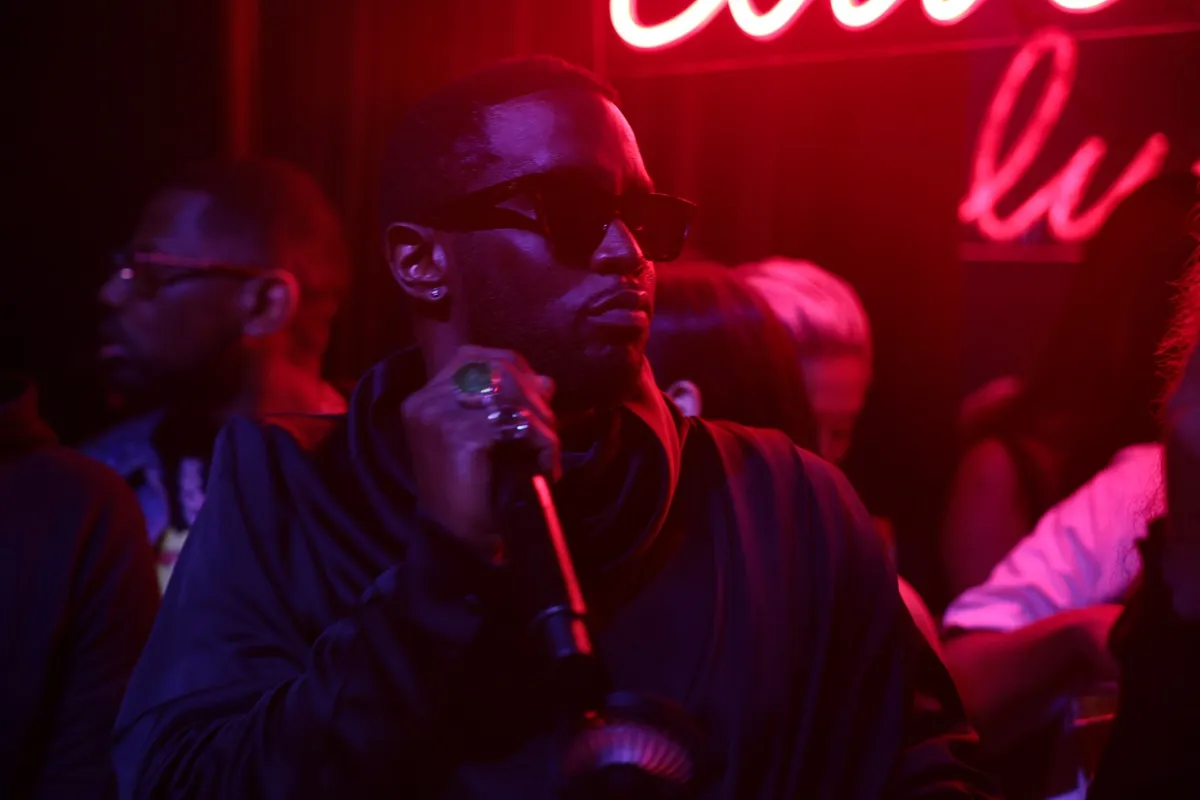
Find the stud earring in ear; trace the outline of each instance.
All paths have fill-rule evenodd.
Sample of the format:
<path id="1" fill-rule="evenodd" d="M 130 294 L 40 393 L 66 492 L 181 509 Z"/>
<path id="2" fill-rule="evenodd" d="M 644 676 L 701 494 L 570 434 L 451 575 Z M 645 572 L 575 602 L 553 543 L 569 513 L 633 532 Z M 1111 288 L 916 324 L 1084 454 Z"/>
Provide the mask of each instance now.
<path id="1" fill-rule="evenodd" d="M 433 287 L 429 292 L 429 297 L 433 300 L 437 300 L 441 298 L 443 291 L 442 287 Z"/>

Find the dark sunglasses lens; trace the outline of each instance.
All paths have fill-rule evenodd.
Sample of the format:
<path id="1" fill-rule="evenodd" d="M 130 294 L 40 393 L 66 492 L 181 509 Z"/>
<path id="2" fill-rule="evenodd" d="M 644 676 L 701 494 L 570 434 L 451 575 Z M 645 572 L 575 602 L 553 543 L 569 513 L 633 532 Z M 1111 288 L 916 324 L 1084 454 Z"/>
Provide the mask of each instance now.
<path id="1" fill-rule="evenodd" d="M 625 200 L 622 218 L 633 234 L 647 259 L 656 262 L 668 262 L 677 259 L 682 251 L 690 225 L 694 206 L 685 200 L 666 195 L 651 194 L 630 197 Z"/>
<path id="2" fill-rule="evenodd" d="M 546 232 L 560 259 L 571 264 L 586 264 L 603 240 L 609 224 L 616 216 L 613 197 L 602 192 L 580 188 L 560 188 L 541 192 L 539 213 L 546 226 Z"/>

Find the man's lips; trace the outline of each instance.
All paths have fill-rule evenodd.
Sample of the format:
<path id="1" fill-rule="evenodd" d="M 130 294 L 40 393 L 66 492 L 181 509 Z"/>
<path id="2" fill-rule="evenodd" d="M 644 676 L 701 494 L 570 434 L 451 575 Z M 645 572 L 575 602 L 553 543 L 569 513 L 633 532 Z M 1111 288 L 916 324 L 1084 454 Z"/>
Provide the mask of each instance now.
<path id="1" fill-rule="evenodd" d="M 630 288 L 623 288 L 603 295 L 591 301 L 586 308 L 587 316 L 600 316 L 612 311 L 640 312 L 648 317 L 650 309 L 650 300 L 648 292 Z"/>
<path id="2" fill-rule="evenodd" d="M 585 310 L 588 322 L 596 326 L 613 329 L 627 329 L 641 333 L 648 330 L 650 322 L 650 298 L 648 292 L 631 288 L 622 288 L 602 295 L 589 303 Z"/>

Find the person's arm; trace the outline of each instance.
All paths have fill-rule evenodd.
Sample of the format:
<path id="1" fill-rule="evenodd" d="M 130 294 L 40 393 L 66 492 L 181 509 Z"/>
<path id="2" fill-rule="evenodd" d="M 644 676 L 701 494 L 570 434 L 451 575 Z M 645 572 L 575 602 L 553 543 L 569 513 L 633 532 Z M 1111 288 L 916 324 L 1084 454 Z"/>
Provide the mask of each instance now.
<path id="1" fill-rule="evenodd" d="M 955 475 L 941 538 L 941 556 L 947 588 L 953 596 L 985 581 L 992 570 L 1032 527 L 1022 496 L 1016 465 L 1002 443 L 994 438 L 978 443 L 966 453 Z"/>
<path id="2" fill-rule="evenodd" d="M 77 558 L 69 625 L 65 638 L 69 648 L 61 660 L 64 671 L 61 688 L 49 727 L 50 735 L 31 796 L 37 800 L 101 798 L 116 795 L 111 762 L 111 732 L 127 683 L 152 625 L 159 603 L 152 553 L 146 539 L 145 525 L 135 497 L 118 477 L 97 466 L 93 474 L 103 477 L 101 491 L 97 491 L 87 530 L 80 538 L 81 552 L 61 554 L 63 558 Z"/>
<path id="3" fill-rule="evenodd" d="M 305 537 L 299 510 L 280 500 L 278 455 L 262 429 L 236 420 L 218 442 L 206 503 L 184 549 L 147 647 L 134 675 L 118 721 L 116 763 L 122 798 L 270 798 L 372 796 L 403 785 L 417 791 L 446 755 L 447 726 L 471 724 L 444 708 L 452 687 L 463 686 L 464 653 L 480 621 L 465 605 L 422 606 L 412 569 L 401 563 L 382 573 L 347 612 L 323 630 L 312 630 L 309 612 L 329 599 L 308 601 L 299 594 L 323 581 L 313 570 L 338 569 L 346 551 L 331 549 L 331 562 L 292 556 L 292 551 L 321 546 L 322 540 Z"/>
<path id="4" fill-rule="evenodd" d="M 1042 517 L 1033 533 L 1024 538 L 981 585 L 968 590 L 952 602 L 943 619 L 943 629 L 951 634 L 944 648 L 945 659 L 961 689 L 969 712 L 990 745 L 999 750 L 1046 720 L 1057 698 L 1081 685 L 1112 679 L 1115 670 L 1104 646 L 1108 631 L 1120 610 L 1106 604 L 1122 598 L 1136 573 L 1132 548 L 1145 531 L 1147 521 L 1161 506 L 1157 447 L 1143 446 L 1124 451 L 1111 465 Z"/>
<path id="5" fill-rule="evenodd" d="M 1120 611 L 1120 606 L 1100 605 L 1055 614 L 1014 631 L 969 631 L 950 636 L 943 644 L 943 658 L 959 690 L 971 718 L 991 750 L 1000 753 L 1048 719 L 1056 700 L 1067 692 L 1116 678 L 1116 669 L 1106 649 L 1107 634 Z"/>
<path id="6" fill-rule="evenodd" d="M 903 724 L 901 754 L 884 795 L 889 798 L 982 798 L 999 795 L 993 779 L 983 771 L 983 746 L 967 715 L 946 667 L 905 613 L 896 623 L 897 650 L 903 654 L 891 671 L 902 682 L 909 701 Z"/>

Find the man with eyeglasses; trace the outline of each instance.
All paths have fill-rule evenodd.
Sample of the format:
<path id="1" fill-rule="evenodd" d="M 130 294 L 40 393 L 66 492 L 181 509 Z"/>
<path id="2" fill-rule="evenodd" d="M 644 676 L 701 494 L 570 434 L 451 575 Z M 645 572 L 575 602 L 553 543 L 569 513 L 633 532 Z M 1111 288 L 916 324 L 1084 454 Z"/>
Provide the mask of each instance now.
<path id="1" fill-rule="evenodd" d="M 116 762 L 124 797 L 551 797 L 580 766 L 640 758 L 643 768 L 688 775 L 693 796 L 850 798 L 982 796 L 984 780 L 972 765 L 977 747 L 946 673 L 905 613 L 888 560 L 855 493 L 836 469 L 795 448 L 784 434 L 685 419 L 657 390 L 643 356 L 654 302 L 655 263 L 678 257 L 691 219 L 692 204 L 654 191 L 632 132 L 608 89 L 588 73 L 550 58 L 505 61 L 444 88 L 409 111 L 393 140 L 383 174 L 385 256 L 413 311 L 419 347 L 381 362 L 361 381 L 340 420 L 278 418 L 263 426 L 237 420 L 222 433 L 207 505 L 133 680 L 118 723 Z M 641 737 L 660 722 L 603 727 L 590 715 L 572 727 L 534 639 L 544 620 L 527 612 L 540 579 L 519 556 L 531 534 L 500 523 L 511 509 L 492 492 L 512 477 L 511 448 L 523 449 L 551 489 L 563 541 L 574 559 L 594 645 L 612 689 L 660 699 L 695 724 L 613 749 L 591 734 Z M 575 625 L 571 646 L 587 650 L 583 629 Z"/>
<path id="2" fill-rule="evenodd" d="M 331 319 L 348 284 L 348 259 L 339 219 L 311 177 L 291 165 L 269 159 L 205 163 L 187 170 L 149 201 L 127 249 L 114 257 L 113 273 L 100 292 L 105 309 L 100 356 L 115 394 L 134 408 L 148 408 L 84 446 L 85 451 L 116 469 L 134 487 L 146 518 L 151 542 L 156 550 L 159 583 L 164 589 L 203 501 L 211 453 L 218 429 L 233 415 L 259 416 L 283 412 L 334 414 L 344 411 L 344 399 L 319 377 Z"/>

